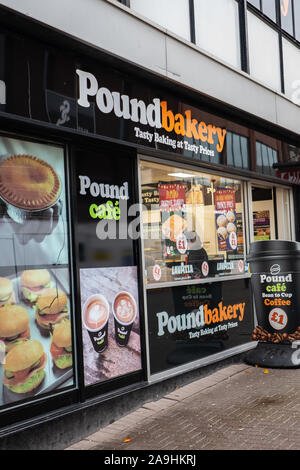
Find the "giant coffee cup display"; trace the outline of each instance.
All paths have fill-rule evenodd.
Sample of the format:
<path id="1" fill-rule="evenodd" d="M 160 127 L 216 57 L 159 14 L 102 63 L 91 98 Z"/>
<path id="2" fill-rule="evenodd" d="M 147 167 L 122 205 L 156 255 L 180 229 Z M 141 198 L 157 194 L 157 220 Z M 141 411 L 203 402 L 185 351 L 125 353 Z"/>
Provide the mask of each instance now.
<path id="1" fill-rule="evenodd" d="M 258 241 L 251 244 L 250 251 L 247 261 L 250 263 L 251 279 L 258 323 L 253 339 L 272 342 L 276 343 L 298 339 L 298 328 L 300 324 L 300 243 L 291 241 L 273 240 L 266 241 Z"/>
<path id="2" fill-rule="evenodd" d="M 113 304 L 113 310 L 115 325 L 115 338 L 118 345 L 122 347 L 127 345 L 128 343 L 131 331 L 137 312 L 137 308 L 135 300 L 131 294 L 127 292 L 120 292 L 115 298 Z"/>
<path id="3" fill-rule="evenodd" d="M 93 346 L 96 352 L 100 353 L 104 351 L 108 344 L 108 327 L 109 309 L 109 305 L 105 297 L 101 295 L 96 294 L 88 298 L 84 306 L 83 311 L 83 321 L 84 325 L 88 332 Z"/>

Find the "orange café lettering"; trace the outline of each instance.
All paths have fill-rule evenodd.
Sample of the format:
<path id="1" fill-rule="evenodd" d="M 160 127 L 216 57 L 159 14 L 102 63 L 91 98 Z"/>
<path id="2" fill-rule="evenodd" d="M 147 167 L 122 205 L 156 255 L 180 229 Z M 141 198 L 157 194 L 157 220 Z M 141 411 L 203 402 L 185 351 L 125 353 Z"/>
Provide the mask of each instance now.
<path id="1" fill-rule="evenodd" d="M 187 109 L 184 113 L 175 113 L 168 107 L 168 101 L 162 101 L 158 98 L 154 98 L 150 104 L 146 105 L 144 101 L 136 98 L 131 98 L 127 95 L 115 91 L 111 92 L 107 87 L 99 87 L 97 79 L 93 74 L 77 69 L 76 72 L 79 78 L 79 97 L 77 101 L 79 105 L 86 108 L 90 107 L 90 103 L 89 98 L 95 97 L 97 106 L 100 112 L 105 114 L 114 113 L 116 117 L 121 118 L 157 129 L 163 129 L 169 133 L 173 132 L 177 135 L 183 137 L 192 138 L 203 143 L 215 145 L 218 152 L 222 152 L 224 146 L 226 134 L 226 130 L 193 118 L 191 110 Z M 146 134 L 145 139 L 151 142 L 153 137 L 151 133 L 147 131 L 142 134 Z"/>

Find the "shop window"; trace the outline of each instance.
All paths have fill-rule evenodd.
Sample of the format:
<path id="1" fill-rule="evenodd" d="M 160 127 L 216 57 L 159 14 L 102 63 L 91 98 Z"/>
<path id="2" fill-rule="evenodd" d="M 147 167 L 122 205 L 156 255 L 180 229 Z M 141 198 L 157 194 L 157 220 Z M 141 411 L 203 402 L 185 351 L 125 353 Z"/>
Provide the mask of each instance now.
<path id="1" fill-rule="evenodd" d="M 238 2 L 234 0 L 203 0 L 194 0 L 195 12 L 195 18 L 196 44 L 201 48 L 207 51 L 211 54 L 235 67 L 240 68 L 240 50 L 239 25 Z"/>
<path id="2" fill-rule="evenodd" d="M 292 100 L 295 104 L 300 105 L 300 72 L 299 68 L 300 60 L 300 49 L 294 45 L 289 41 L 283 37 L 282 45 L 283 43 L 283 59 L 284 69 L 285 89 L 285 93 L 288 98 Z"/>
<path id="3" fill-rule="evenodd" d="M 145 273 L 148 284 L 182 281 L 234 274 L 240 274 L 244 272 L 244 264 L 243 207 L 242 203 L 241 182 L 237 180 L 223 176 L 203 173 L 197 171 L 158 164 L 143 161 L 141 165 L 142 198 L 143 206 L 143 239 L 145 259 Z"/>
<path id="4" fill-rule="evenodd" d="M 293 9 L 293 4 L 292 0 L 280 0 L 280 7 L 281 25 L 282 29 L 288 33 L 292 35 L 294 34 L 293 25 L 293 14 L 292 7 Z"/>
<path id="5" fill-rule="evenodd" d="M 58 146 L 5 137 L 0 137 L 0 242 L 1 250 L 0 273 L 0 282 L 4 289 L 0 302 L 1 318 L 5 320 L 7 327 L 0 321 L 0 356 L 1 381 L 0 408 L 12 406 L 21 401 L 38 399 L 43 393 L 49 392 L 54 393 L 74 385 L 74 379 L 72 363 L 72 311 L 69 264 L 68 227 L 65 176 L 64 149 Z M 7 353 L 3 362 L 3 351 Z"/>
<path id="6" fill-rule="evenodd" d="M 281 91 L 280 64 L 279 41 L 278 33 L 249 11 L 248 12 L 248 27 L 249 49 L 249 53 L 250 73 L 252 77 L 278 91 Z"/>
<path id="7" fill-rule="evenodd" d="M 273 164 L 278 162 L 278 152 L 272 148 L 262 143 L 256 141 L 257 168 L 257 171 L 264 174 L 269 175 L 275 175 L 275 171 L 273 168 Z"/>
<path id="8" fill-rule="evenodd" d="M 239 168 L 248 169 L 250 168 L 249 162 L 249 158 L 248 139 L 245 137 L 228 131 L 226 138 L 227 146 L 226 144 L 227 160 L 227 165 Z"/>
<path id="9" fill-rule="evenodd" d="M 130 6 L 133 10 L 165 28 L 189 41 L 191 40 L 190 30 L 189 1 L 187 0 L 166 0 L 162 1 L 158 0 L 130 0 Z"/>
<path id="10" fill-rule="evenodd" d="M 276 0 L 262 0 L 262 10 L 265 15 L 275 22 L 276 22 Z"/>

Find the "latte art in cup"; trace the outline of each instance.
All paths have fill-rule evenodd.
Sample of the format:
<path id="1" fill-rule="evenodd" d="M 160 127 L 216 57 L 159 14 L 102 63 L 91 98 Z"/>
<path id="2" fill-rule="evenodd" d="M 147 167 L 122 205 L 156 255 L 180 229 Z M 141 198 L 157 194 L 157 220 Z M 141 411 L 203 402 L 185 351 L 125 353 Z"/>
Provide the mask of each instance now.
<path id="1" fill-rule="evenodd" d="M 99 298 L 91 301 L 88 305 L 85 312 L 85 322 L 87 326 L 94 330 L 100 328 L 105 322 L 107 318 L 108 313 L 106 305 Z"/>
<path id="2" fill-rule="evenodd" d="M 115 313 L 117 318 L 122 322 L 126 323 L 130 323 L 134 317 L 135 315 L 135 307 L 133 303 L 131 298 L 127 295 L 125 294 L 124 296 L 120 295 L 115 301 Z"/>

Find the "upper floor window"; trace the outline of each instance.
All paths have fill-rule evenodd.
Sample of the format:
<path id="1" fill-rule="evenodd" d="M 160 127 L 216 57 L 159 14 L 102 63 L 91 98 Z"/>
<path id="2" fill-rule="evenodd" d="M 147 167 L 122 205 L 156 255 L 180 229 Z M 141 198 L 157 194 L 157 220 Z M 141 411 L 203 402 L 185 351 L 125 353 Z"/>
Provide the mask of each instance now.
<path id="1" fill-rule="evenodd" d="M 278 154 L 277 150 L 273 149 L 273 148 L 262 143 L 257 141 L 256 144 L 257 166 L 257 171 L 264 174 L 269 175 L 273 175 L 275 174 L 275 170 L 273 168 L 273 164 L 278 162 Z"/>
<path id="2" fill-rule="evenodd" d="M 165 28 L 189 41 L 191 40 L 190 25 L 189 0 L 146 0 L 130 0 L 130 6 L 133 10 Z"/>
<path id="3" fill-rule="evenodd" d="M 256 79 L 278 91 L 281 91 L 280 62 L 279 39 L 278 32 L 276 31 L 263 21 L 249 11 L 248 12 L 248 34 L 249 56 L 250 74 Z"/>
<path id="4" fill-rule="evenodd" d="M 292 35 L 294 34 L 293 23 L 293 13 L 292 8 L 293 10 L 293 4 L 292 0 L 281 0 L 280 3 L 280 7 L 281 25 L 282 29 Z M 297 0 L 295 3 L 299 2 L 299 0 Z"/>
<path id="5" fill-rule="evenodd" d="M 240 69 L 240 49 L 239 26 L 239 21 L 238 2 L 235 0 L 194 0 L 195 14 L 195 26 L 196 44 L 201 48 L 224 61 Z"/>

